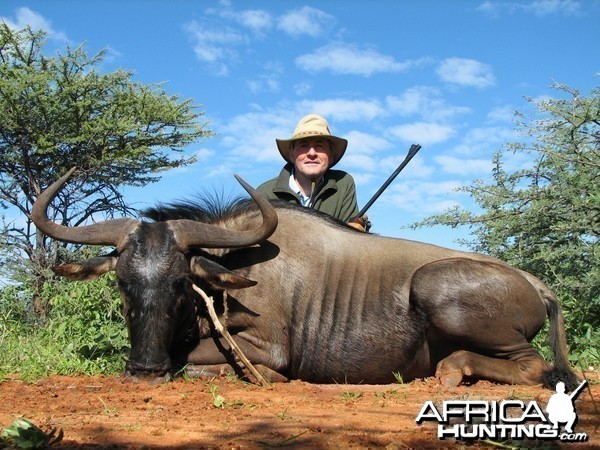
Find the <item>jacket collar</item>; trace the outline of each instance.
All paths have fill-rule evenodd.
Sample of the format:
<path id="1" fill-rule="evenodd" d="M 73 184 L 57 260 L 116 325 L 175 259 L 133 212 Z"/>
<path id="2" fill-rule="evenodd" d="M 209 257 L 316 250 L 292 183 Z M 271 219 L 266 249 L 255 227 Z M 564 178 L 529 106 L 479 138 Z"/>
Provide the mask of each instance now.
<path id="1" fill-rule="evenodd" d="M 293 165 L 289 162 L 282 169 L 274 187 L 274 192 L 292 194 L 297 198 L 298 198 L 297 194 L 290 189 L 289 184 L 289 179 L 293 171 Z M 313 203 L 320 198 L 322 194 L 330 190 L 337 191 L 338 187 L 337 181 L 333 177 L 329 176 L 331 168 L 325 174 L 322 182 L 318 184 L 316 195 L 314 196 Z"/>

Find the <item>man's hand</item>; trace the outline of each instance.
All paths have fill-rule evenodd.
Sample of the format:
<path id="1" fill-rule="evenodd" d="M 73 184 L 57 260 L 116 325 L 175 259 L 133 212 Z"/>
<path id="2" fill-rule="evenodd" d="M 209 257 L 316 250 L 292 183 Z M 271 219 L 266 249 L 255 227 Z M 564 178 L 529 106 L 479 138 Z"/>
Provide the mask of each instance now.
<path id="1" fill-rule="evenodd" d="M 371 226 L 371 222 L 369 220 L 367 215 L 365 214 L 364 216 L 360 217 L 356 217 L 349 222 L 348 221 L 348 225 L 357 230 L 363 232 L 368 232 Z"/>

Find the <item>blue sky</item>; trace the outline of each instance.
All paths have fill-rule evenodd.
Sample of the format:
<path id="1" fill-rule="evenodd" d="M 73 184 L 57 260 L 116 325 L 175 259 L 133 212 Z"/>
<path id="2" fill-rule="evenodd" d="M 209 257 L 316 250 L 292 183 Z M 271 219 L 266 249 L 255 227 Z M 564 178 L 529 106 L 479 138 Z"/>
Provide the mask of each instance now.
<path id="1" fill-rule="evenodd" d="M 308 113 L 320 113 L 328 119 L 333 133 L 350 140 L 346 155 L 336 168 L 350 172 L 355 178 L 361 208 L 401 162 L 413 142 L 423 147 L 417 156 L 369 211 L 375 233 L 458 247 L 454 240 L 465 235 L 465 231 L 438 228 L 413 231 L 405 228 L 409 224 L 456 204 L 470 207 L 470 198 L 453 190 L 476 179 L 489 179 L 491 172 L 491 155 L 507 142 L 517 140 L 512 120 L 514 111 L 529 112 L 530 106 L 524 97 L 538 98 L 559 95 L 549 87 L 555 81 L 581 90 L 584 96 L 599 82 L 600 58 L 600 1 L 577 0 L 333 1 L 151 1 L 1 0 L 0 18 L 12 26 L 41 28 L 49 32 L 49 49 L 84 44 L 89 56 L 106 47 L 108 52 L 101 68 L 107 72 L 122 69 L 134 70 L 136 80 L 144 83 L 165 82 L 164 90 L 201 104 L 210 129 L 218 135 L 189 147 L 187 154 L 197 154 L 198 164 L 165 173 L 157 184 L 123 191 L 127 201 L 137 207 L 187 197 L 203 190 L 241 193 L 232 175 L 238 173 L 254 186 L 278 174 L 283 162 L 276 149 L 275 138 L 289 138 L 299 118 Z M 518 157 L 506 161 L 515 168 L 527 163 Z"/>

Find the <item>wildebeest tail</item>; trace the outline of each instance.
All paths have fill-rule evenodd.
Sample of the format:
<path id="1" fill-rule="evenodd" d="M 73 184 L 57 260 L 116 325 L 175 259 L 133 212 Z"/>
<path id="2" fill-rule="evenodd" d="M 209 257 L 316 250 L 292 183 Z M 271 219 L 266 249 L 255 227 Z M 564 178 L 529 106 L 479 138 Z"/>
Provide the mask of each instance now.
<path id="1" fill-rule="evenodd" d="M 543 374 L 542 381 L 547 388 L 554 390 L 558 382 L 561 381 L 565 383 L 566 388 L 570 391 L 576 388 L 579 383 L 577 377 L 570 367 L 568 359 L 566 337 L 564 320 L 559 303 L 554 296 L 548 290 L 543 297 L 547 310 L 549 321 L 548 339 L 554 356 L 554 366 Z"/>

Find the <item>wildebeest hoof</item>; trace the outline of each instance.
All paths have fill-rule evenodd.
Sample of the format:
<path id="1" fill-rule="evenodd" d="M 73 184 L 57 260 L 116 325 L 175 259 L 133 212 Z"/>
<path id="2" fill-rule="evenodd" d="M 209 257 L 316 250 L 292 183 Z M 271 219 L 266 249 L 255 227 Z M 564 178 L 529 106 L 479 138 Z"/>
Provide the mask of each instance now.
<path id="1" fill-rule="evenodd" d="M 441 384 L 446 387 L 456 387 L 461 383 L 462 379 L 463 378 L 461 373 L 459 372 L 451 372 L 453 373 L 448 373 L 441 376 L 438 376 L 438 380 L 439 378 Z"/>

